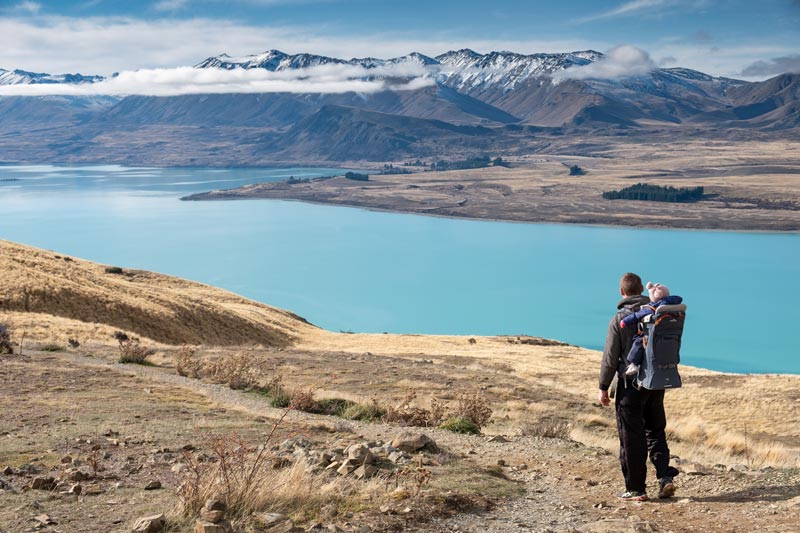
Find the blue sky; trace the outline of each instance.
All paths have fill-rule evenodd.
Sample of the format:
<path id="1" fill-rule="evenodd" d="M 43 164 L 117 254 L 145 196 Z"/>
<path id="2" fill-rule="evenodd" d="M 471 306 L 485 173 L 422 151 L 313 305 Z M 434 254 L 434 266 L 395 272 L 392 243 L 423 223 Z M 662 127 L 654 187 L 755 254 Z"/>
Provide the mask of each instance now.
<path id="1" fill-rule="evenodd" d="M 431 55 L 467 46 L 481 52 L 506 49 L 524 53 L 566 51 L 591 48 L 601 51 L 626 43 L 641 48 L 662 66 L 686 66 L 713 74 L 762 79 L 783 70 L 800 70 L 800 0 L 633 0 L 489 1 L 270 0 L 0 0 L 0 67 L 53 72 L 109 73 L 120 70 L 190 65 L 215 54 L 245 55 L 275 48 L 291 53 L 308 52 L 344 57 L 365 56 L 389 57 L 416 51 Z"/>

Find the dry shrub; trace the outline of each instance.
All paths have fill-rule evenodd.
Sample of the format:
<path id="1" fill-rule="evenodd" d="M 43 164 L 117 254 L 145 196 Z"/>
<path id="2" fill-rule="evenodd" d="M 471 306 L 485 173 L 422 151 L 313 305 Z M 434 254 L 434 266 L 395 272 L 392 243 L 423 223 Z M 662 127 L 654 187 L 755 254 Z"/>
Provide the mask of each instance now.
<path id="1" fill-rule="evenodd" d="M 258 371 L 252 366 L 252 358 L 246 354 L 242 353 L 237 353 L 227 357 L 205 363 L 202 370 L 203 376 L 217 383 L 223 383 L 236 390 L 243 390 L 257 388 L 259 384 L 258 377 Z"/>
<path id="2" fill-rule="evenodd" d="M 479 392 L 471 393 L 464 393 L 460 395 L 454 405 L 449 405 L 436 398 L 432 398 L 428 409 L 416 405 L 417 396 L 415 390 L 410 390 L 399 404 L 387 408 L 382 420 L 392 423 L 397 423 L 410 426 L 431 427 L 440 426 L 445 420 L 462 419 L 467 420 L 479 428 L 484 427 L 490 419 L 492 412 L 486 400 Z"/>
<path id="3" fill-rule="evenodd" d="M 435 427 L 442 423 L 445 413 L 443 405 L 435 399 L 432 400 L 430 410 L 414 405 L 416 398 L 416 391 L 410 390 L 397 406 L 390 406 L 386 409 L 386 413 L 383 418 L 385 422 L 396 423 L 410 426 L 431 427 Z"/>
<path id="4" fill-rule="evenodd" d="M 488 406 L 488 402 L 483 395 L 476 391 L 474 394 L 464 393 L 458 397 L 455 408 L 449 415 L 454 418 L 464 418 L 473 422 L 478 428 L 483 427 L 487 424 L 492 414 L 492 409 Z"/>
<path id="5" fill-rule="evenodd" d="M 313 387 L 308 389 L 297 389 L 291 394 L 290 407 L 293 409 L 300 411 L 314 413 L 320 411 L 320 404 L 314 397 L 314 391 Z"/>
<path id="6" fill-rule="evenodd" d="M 11 343 L 10 334 L 10 329 L 4 324 L 0 324 L 0 354 L 13 354 L 13 348 Z"/>
<path id="7" fill-rule="evenodd" d="M 134 337 L 130 337 L 125 333 L 121 331 L 116 331 L 113 336 L 118 342 L 120 355 L 119 362 L 126 364 L 147 364 L 147 358 L 155 353 L 154 349 L 141 345 L 140 339 Z"/>
<path id="8" fill-rule="evenodd" d="M 202 362 L 197 358 L 195 349 L 188 345 L 184 345 L 175 353 L 175 364 L 177 373 L 182 376 L 198 379 L 202 377 Z"/>

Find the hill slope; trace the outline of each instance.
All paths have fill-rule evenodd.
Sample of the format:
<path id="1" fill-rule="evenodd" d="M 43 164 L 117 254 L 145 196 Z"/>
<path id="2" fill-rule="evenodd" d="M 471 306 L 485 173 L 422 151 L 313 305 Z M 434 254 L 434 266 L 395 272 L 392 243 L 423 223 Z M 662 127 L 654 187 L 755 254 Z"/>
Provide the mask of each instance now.
<path id="1" fill-rule="evenodd" d="M 102 323 L 164 344 L 259 345 L 282 347 L 291 344 L 301 332 L 316 328 L 292 313 L 246 299 L 226 291 L 201 284 L 146 271 L 126 270 L 121 274 L 106 273 L 104 265 L 66 257 L 47 251 L 0 240 L 0 312 L 43 313 L 86 323 Z"/>

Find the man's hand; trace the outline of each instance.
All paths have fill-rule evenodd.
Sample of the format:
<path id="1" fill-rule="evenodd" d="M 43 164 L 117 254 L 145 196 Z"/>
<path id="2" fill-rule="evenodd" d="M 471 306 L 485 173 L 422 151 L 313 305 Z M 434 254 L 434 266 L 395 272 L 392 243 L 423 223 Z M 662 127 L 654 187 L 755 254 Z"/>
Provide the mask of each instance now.
<path id="1" fill-rule="evenodd" d="M 598 400 L 601 405 L 602 406 L 606 407 L 610 405 L 610 401 L 609 394 L 607 390 L 599 390 L 598 393 Z"/>

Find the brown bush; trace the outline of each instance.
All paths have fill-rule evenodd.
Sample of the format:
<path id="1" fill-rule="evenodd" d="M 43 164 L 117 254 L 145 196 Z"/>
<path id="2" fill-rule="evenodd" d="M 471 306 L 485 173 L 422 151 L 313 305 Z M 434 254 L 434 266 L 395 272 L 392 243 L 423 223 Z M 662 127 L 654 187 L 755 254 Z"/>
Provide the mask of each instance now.
<path id="1" fill-rule="evenodd" d="M 478 392 L 471 394 L 467 393 L 461 394 L 458 398 L 454 411 L 450 412 L 452 417 L 462 417 L 472 421 L 478 427 L 484 427 L 488 422 L 492 414 L 492 410 L 488 405 L 488 401 Z"/>
<path id="2" fill-rule="evenodd" d="M 13 354 L 13 348 L 11 343 L 10 334 L 10 329 L 4 324 L 0 324 L 0 354 Z"/>
<path id="3" fill-rule="evenodd" d="M 296 389 L 291 395 L 290 408 L 300 411 L 309 412 L 318 412 L 320 409 L 320 404 L 314 397 L 314 389 Z"/>
<path id="4" fill-rule="evenodd" d="M 120 353 L 119 362 L 126 364 L 147 364 L 148 357 L 154 354 L 154 350 L 141 344 L 139 339 L 135 337 L 130 337 L 123 332 L 118 331 L 113 334 L 119 344 L 118 348 Z"/>
<path id="5" fill-rule="evenodd" d="M 177 373 L 182 376 L 198 379 L 202 377 L 202 370 L 203 364 L 197 357 L 195 349 L 188 345 L 184 345 L 175 353 L 175 364 Z"/>
<path id="6" fill-rule="evenodd" d="M 426 427 L 434 427 L 439 425 L 443 421 L 445 413 L 445 409 L 443 405 L 435 399 L 431 401 L 431 408 L 427 409 L 414 405 L 416 398 L 416 391 L 410 390 L 397 406 L 390 406 L 386 409 L 386 413 L 383 418 L 386 422 L 403 424 L 404 425 Z"/>

